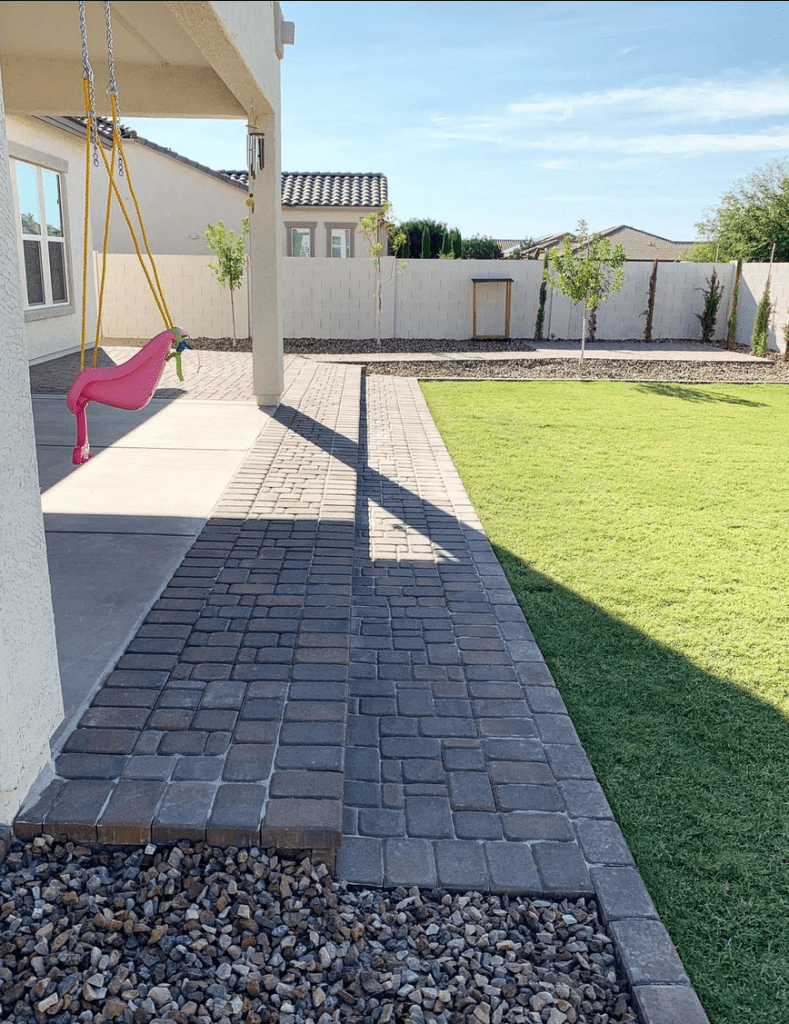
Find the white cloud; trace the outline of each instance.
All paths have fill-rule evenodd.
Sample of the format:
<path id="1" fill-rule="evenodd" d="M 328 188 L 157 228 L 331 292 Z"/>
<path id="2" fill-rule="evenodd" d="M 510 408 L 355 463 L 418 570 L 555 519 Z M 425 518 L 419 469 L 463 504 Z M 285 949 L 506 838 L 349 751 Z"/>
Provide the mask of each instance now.
<path id="1" fill-rule="evenodd" d="M 712 81 L 693 81 L 670 86 L 634 87 L 556 96 L 539 95 L 521 102 L 510 103 L 506 109 L 511 116 L 560 117 L 564 119 L 593 115 L 610 116 L 615 113 L 621 116 L 644 114 L 661 115 L 670 121 L 693 120 L 719 121 L 755 117 L 762 118 L 789 115 L 789 78 L 778 72 L 747 81 L 731 84 Z"/>

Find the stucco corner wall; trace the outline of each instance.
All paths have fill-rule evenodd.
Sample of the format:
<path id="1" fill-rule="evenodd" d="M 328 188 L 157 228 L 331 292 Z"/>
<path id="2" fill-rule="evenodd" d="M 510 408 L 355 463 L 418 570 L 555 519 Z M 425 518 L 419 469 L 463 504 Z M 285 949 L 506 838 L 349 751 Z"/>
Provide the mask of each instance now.
<path id="1" fill-rule="evenodd" d="M 0 336 L 0 403 L 4 416 L 4 443 L 0 449 L 0 669 L 0 821 L 10 822 L 39 771 L 49 759 L 49 738 L 63 716 L 54 625 L 39 488 L 28 372 L 28 354 L 21 309 L 21 279 L 14 226 L 15 219 L 9 170 L 6 128 L 0 93 Z"/>

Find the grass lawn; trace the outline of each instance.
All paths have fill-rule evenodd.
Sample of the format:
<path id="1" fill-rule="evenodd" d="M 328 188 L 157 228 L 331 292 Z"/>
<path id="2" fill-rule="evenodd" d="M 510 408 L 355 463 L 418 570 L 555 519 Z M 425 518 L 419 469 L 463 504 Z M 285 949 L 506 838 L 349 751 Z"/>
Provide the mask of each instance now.
<path id="1" fill-rule="evenodd" d="M 424 382 L 426 399 L 550 668 L 653 898 L 713 1024 L 773 1024 L 789 1020 L 789 514 L 789 389 L 778 386 L 644 384 L 560 382 Z"/>

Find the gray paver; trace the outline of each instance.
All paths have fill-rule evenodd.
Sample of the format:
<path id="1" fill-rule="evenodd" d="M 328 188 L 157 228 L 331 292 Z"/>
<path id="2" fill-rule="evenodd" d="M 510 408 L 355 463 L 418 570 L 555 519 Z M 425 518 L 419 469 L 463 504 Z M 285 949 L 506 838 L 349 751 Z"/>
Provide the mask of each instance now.
<path id="1" fill-rule="evenodd" d="M 311 848 L 332 862 L 345 823 L 337 870 L 356 885 L 444 886 L 543 895 L 598 893 L 645 1024 L 698 1024 L 705 1019 L 578 739 L 555 684 L 475 515 L 413 378 L 366 377 L 362 405 L 359 369 L 295 360 L 286 401 L 257 439 L 205 527 L 55 761 L 60 775 L 15 823 L 19 836 L 33 836 L 43 829 L 80 841 L 132 842 L 203 838 L 213 844 Z M 195 393 L 210 386 L 203 376 Z"/>

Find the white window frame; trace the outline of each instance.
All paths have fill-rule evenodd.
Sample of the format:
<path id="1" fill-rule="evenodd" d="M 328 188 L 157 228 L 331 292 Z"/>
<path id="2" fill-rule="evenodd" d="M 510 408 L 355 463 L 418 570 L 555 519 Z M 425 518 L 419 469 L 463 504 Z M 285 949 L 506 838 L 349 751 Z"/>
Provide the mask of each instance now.
<path id="1" fill-rule="evenodd" d="M 9 143 L 11 175 L 17 226 L 16 231 L 21 277 L 25 321 L 75 314 L 71 261 L 66 179 L 68 163 L 64 160 L 44 154 L 17 144 Z M 39 214 L 43 214 L 40 235 L 23 235 L 21 217 L 22 213 L 18 187 L 17 163 L 27 164 L 35 169 L 39 204 Z M 28 297 L 28 286 L 24 250 L 24 241 L 37 241 L 39 245 L 44 302 L 30 304 Z M 44 170 L 55 174 L 58 182 L 62 236 L 48 235 L 46 230 L 47 222 L 43 177 Z M 61 245 L 63 250 L 63 270 L 65 293 L 65 299 L 53 300 L 49 250 L 49 242 Z"/>

